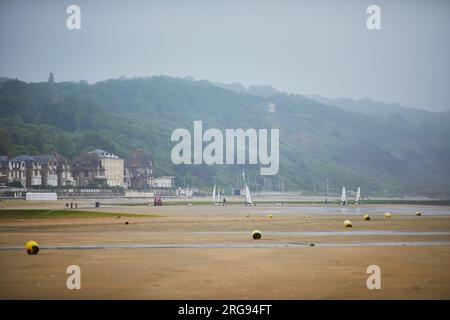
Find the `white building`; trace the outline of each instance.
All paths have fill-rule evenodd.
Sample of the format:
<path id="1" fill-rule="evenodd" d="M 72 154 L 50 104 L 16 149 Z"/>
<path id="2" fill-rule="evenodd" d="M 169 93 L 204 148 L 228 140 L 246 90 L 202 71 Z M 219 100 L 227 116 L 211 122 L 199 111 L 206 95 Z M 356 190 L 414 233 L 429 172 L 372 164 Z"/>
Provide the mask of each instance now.
<path id="1" fill-rule="evenodd" d="M 107 186 L 119 186 L 124 187 L 124 160 L 120 158 L 115 154 L 99 149 L 97 149 L 90 152 L 91 154 L 95 154 L 101 161 L 101 164 L 104 169 L 104 173 L 106 180 Z"/>
<path id="2" fill-rule="evenodd" d="M 13 181 L 20 181 L 24 187 L 30 187 L 37 186 L 41 185 L 42 180 L 41 173 L 41 166 L 38 161 L 34 160 L 33 156 L 23 155 L 19 155 L 11 160 L 12 164 L 13 176 Z"/>
<path id="3" fill-rule="evenodd" d="M 40 184 L 43 186 L 49 186 L 54 187 L 58 186 L 57 163 L 56 158 L 52 155 L 36 155 L 32 156 L 35 161 L 39 163 L 41 170 L 40 172 L 42 180 Z"/>
<path id="4" fill-rule="evenodd" d="M 71 164 L 69 160 L 59 154 L 55 153 L 54 152 L 53 157 L 56 159 L 57 165 L 56 171 L 57 175 L 57 182 L 58 186 L 65 186 L 63 187 L 71 186 L 75 186 L 75 180 L 72 174 L 71 169 Z"/>

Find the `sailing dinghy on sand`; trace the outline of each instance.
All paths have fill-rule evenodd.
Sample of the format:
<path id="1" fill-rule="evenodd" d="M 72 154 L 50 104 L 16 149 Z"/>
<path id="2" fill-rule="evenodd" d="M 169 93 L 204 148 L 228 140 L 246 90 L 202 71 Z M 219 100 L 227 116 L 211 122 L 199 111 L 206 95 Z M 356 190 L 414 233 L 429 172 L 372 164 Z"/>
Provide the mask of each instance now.
<path id="1" fill-rule="evenodd" d="M 186 190 L 186 202 L 188 206 L 192 205 L 192 203 L 190 203 L 189 198 L 189 188 L 187 185 Z"/>
<path id="2" fill-rule="evenodd" d="M 224 204 L 222 198 L 221 200 L 220 190 L 217 189 L 216 187 L 216 185 L 214 185 L 212 198 L 213 202 L 213 205 L 217 206 L 218 205 L 222 205 Z M 216 192 L 216 188 L 217 190 L 217 194 Z"/>
<path id="3" fill-rule="evenodd" d="M 361 191 L 360 187 L 358 187 L 355 198 L 355 204 L 358 205 L 360 204 L 361 195 Z"/>
<path id="4" fill-rule="evenodd" d="M 243 182 L 245 183 L 245 205 L 248 206 L 255 206 L 255 205 L 252 201 L 251 194 L 248 185 L 247 181 L 246 183 L 245 171 L 243 170 L 242 174 L 243 178 Z"/>
<path id="5" fill-rule="evenodd" d="M 248 186 L 246 183 L 245 194 L 246 199 L 245 201 L 245 205 L 248 206 L 252 206 L 256 205 L 252 202 L 251 194 Z"/>
<path id="6" fill-rule="evenodd" d="M 345 186 L 343 186 L 342 191 L 341 198 L 341 202 L 340 204 L 344 206 L 348 205 L 347 204 L 346 190 Z"/>

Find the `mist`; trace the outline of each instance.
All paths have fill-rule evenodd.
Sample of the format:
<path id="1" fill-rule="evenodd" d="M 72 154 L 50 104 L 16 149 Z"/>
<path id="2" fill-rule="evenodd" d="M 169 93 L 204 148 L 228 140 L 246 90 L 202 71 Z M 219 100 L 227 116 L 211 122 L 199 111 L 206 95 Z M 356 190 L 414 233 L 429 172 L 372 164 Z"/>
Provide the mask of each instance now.
<path id="1" fill-rule="evenodd" d="M 211 1 L 201 0 L 179 1 L 128 1 L 126 7 L 122 1 L 75 1 L 81 8 L 81 30 L 69 30 L 66 26 L 66 8 L 74 1 L 33 1 L 1 0 L 0 5 L 0 42 L 1 46 L 0 75 L 35 82 L 46 81 L 50 72 L 54 72 L 56 81 L 84 80 L 94 82 L 110 78 L 167 75 L 181 77 L 189 76 L 227 83 L 239 82 L 247 86 L 251 84 L 267 84 L 286 92 L 358 99 L 366 98 L 434 111 L 449 110 L 450 52 L 448 29 L 450 30 L 450 3 L 446 1 L 330 1 Z M 370 30 L 366 27 L 367 7 L 376 3 L 381 9 L 382 30 Z"/>

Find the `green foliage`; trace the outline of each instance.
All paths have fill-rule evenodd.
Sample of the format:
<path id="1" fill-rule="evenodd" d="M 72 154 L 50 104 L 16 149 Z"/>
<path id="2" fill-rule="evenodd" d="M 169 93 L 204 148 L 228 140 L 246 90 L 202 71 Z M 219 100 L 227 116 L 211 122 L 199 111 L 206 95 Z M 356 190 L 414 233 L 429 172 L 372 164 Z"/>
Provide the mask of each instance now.
<path id="1" fill-rule="evenodd" d="M 205 165 L 175 166 L 170 162 L 171 132 L 178 127 L 192 130 L 194 120 L 202 120 L 205 128 L 280 128 L 280 172 L 287 190 L 301 190 L 307 193 L 324 194 L 327 178 L 331 193 L 338 194 L 343 184 L 349 191 L 361 186 L 365 194 L 397 194 L 450 195 L 450 113 L 428 113 L 417 116 L 417 111 L 406 108 L 382 116 L 348 111 L 314 101 L 303 96 L 278 93 L 270 87 L 256 87 L 246 91 L 236 85 L 220 87 L 207 81 L 196 81 L 161 76 L 148 78 L 109 80 L 90 85 L 83 82 L 45 83 L 27 83 L 16 80 L 5 81 L 0 88 L 0 153 L 10 155 L 40 153 L 55 151 L 70 158 L 84 151 L 101 148 L 125 157 L 140 148 L 153 153 L 156 175 L 176 175 L 178 185 L 183 185 L 185 175 L 188 184 L 193 185 L 189 176 L 196 176 L 195 185 L 210 188 L 213 182 L 211 177 L 216 176 L 216 182 L 224 186 L 235 186 L 242 170 L 240 165 L 209 166 Z M 261 190 L 264 183 L 257 166 L 247 166 L 246 171 L 249 176 L 252 190 Z M 268 103 L 276 103 L 276 113 L 267 112 Z M 272 180 L 272 187 L 277 188 L 277 177 L 266 177 Z"/>

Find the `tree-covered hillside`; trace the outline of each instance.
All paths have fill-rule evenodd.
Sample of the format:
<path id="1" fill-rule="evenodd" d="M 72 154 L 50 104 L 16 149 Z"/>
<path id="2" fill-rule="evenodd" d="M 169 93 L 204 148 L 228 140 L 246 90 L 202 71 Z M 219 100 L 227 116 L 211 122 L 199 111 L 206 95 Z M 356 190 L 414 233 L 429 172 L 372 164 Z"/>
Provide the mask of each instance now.
<path id="1" fill-rule="evenodd" d="M 280 128 L 280 170 L 278 175 L 283 177 L 286 190 L 297 190 L 323 195 L 328 178 L 331 191 L 337 194 L 343 184 L 353 191 L 360 185 L 367 194 L 378 195 L 391 194 L 447 195 L 450 191 L 450 116 L 446 113 L 430 113 L 429 117 L 409 117 L 402 112 L 384 115 L 356 113 L 320 103 L 300 95 L 289 95 L 262 87 L 236 91 L 210 82 L 160 76 L 148 78 L 108 80 L 90 84 L 83 82 L 46 83 L 27 83 L 16 80 L 5 80 L 0 85 L 0 154 L 40 153 L 56 151 L 70 158 L 83 151 L 101 148 L 126 157 L 139 147 L 154 154 L 156 175 L 176 175 L 178 184 L 183 184 L 184 176 L 197 176 L 196 185 L 211 186 L 214 175 L 222 185 L 235 186 L 243 166 L 233 165 L 173 165 L 170 159 L 171 143 L 170 138 L 172 131 L 177 128 L 192 130 L 194 120 L 202 120 L 204 128 Z M 263 178 L 259 176 L 259 169 L 255 166 L 246 168 L 253 189 L 263 189 Z M 277 177 L 272 177 L 272 188 L 277 189 Z M 275 104 L 275 112 L 268 112 L 268 104 Z"/>

